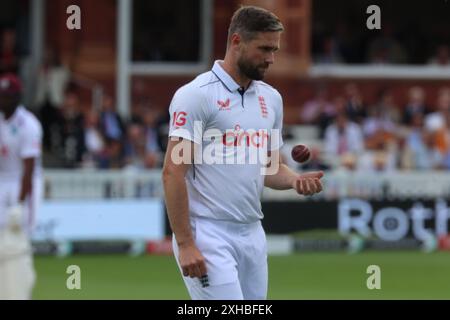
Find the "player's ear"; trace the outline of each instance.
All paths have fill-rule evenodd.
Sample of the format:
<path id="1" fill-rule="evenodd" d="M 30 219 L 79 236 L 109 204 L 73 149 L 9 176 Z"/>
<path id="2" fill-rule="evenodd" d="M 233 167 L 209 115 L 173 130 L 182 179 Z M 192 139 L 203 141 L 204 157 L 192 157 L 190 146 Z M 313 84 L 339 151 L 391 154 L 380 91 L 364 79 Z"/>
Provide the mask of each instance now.
<path id="1" fill-rule="evenodd" d="M 233 33 L 231 36 L 230 41 L 231 47 L 234 48 L 239 48 L 242 42 L 242 40 L 241 36 L 237 33 Z"/>

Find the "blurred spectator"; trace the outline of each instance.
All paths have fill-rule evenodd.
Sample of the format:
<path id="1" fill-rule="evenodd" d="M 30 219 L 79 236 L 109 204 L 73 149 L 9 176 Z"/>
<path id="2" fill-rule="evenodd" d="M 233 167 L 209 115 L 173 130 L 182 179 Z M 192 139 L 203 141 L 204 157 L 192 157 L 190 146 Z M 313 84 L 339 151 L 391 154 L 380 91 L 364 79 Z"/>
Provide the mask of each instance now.
<path id="1" fill-rule="evenodd" d="M 132 123 L 128 126 L 125 147 L 125 163 L 126 167 L 136 169 L 149 169 L 161 166 L 162 162 L 163 154 L 161 151 L 158 141 L 158 133 L 156 125 L 158 118 L 158 112 L 151 109 L 146 109 L 143 115 L 142 124 L 136 122 Z"/>
<path id="2" fill-rule="evenodd" d="M 52 50 L 47 48 L 44 55 L 43 62 L 39 70 L 34 104 L 40 106 L 46 104 L 48 104 L 53 107 L 57 107 L 61 106 L 64 97 L 64 93 L 69 83 L 71 76 L 71 72 L 66 66 L 62 64 L 59 55 Z"/>
<path id="3" fill-rule="evenodd" d="M 342 20 L 337 23 L 335 30 L 336 34 L 337 47 L 338 45 L 340 55 L 345 63 L 360 63 L 362 58 L 360 53 L 359 42 L 357 33 L 353 32 L 350 28 L 346 20 Z"/>
<path id="4" fill-rule="evenodd" d="M 138 123 L 142 124 L 143 115 L 146 109 L 152 107 L 152 103 L 149 97 L 145 84 L 144 80 L 138 78 L 133 80 L 132 85 L 132 101 L 130 113 L 130 123 Z"/>
<path id="5" fill-rule="evenodd" d="M 440 129 L 445 126 L 449 116 L 450 116 L 450 88 L 443 88 L 439 90 L 436 102 L 436 111 L 427 115 L 425 119 L 425 126 L 429 132 L 435 131 Z"/>
<path id="6" fill-rule="evenodd" d="M 320 52 L 315 58 L 315 62 L 318 64 L 336 64 L 344 62 L 340 54 L 340 49 L 337 40 L 332 36 L 328 36 L 328 37 L 323 38 L 321 54 Z"/>
<path id="7" fill-rule="evenodd" d="M 343 108 L 340 108 L 334 121 L 330 126 L 326 128 L 325 133 L 324 150 L 329 157 L 341 156 L 348 153 L 352 153 L 356 154 L 362 152 L 364 149 L 364 142 L 361 129 L 359 125 L 349 120 Z"/>
<path id="8" fill-rule="evenodd" d="M 144 128 L 141 124 L 131 123 L 127 129 L 127 135 L 125 143 L 125 165 L 127 168 L 138 169 L 142 169 L 145 167 L 144 163 L 146 143 Z"/>
<path id="9" fill-rule="evenodd" d="M 72 168 L 76 167 L 81 163 L 85 148 L 84 139 L 84 132 L 83 128 L 84 120 L 83 116 L 80 111 L 81 109 L 79 97 L 74 91 L 66 91 L 61 109 L 61 116 L 56 127 L 59 130 L 52 135 L 52 144 L 57 151 L 56 154 L 63 159 L 63 166 Z"/>
<path id="10" fill-rule="evenodd" d="M 320 148 L 315 146 L 311 146 L 310 148 L 311 154 L 310 160 L 306 163 L 302 165 L 301 164 L 301 169 L 307 171 L 323 170 L 325 171 L 330 169 L 330 165 L 328 165 L 322 157 L 322 152 Z"/>
<path id="11" fill-rule="evenodd" d="M 392 94 L 387 90 L 380 90 L 378 102 L 369 108 L 368 116 L 363 123 L 363 131 L 365 138 L 365 144 L 368 149 L 377 150 L 384 149 L 388 144 L 396 139 L 396 131 L 398 123 L 399 123 L 400 115 L 398 108 L 394 103 Z"/>
<path id="12" fill-rule="evenodd" d="M 71 75 L 69 70 L 59 61 L 59 56 L 49 49 L 47 49 L 44 58 L 43 63 L 39 71 L 36 83 L 36 93 L 33 104 L 38 107 L 44 131 L 44 146 L 47 150 L 50 146 L 50 130 L 59 119 L 60 109 L 64 99 L 64 93 L 68 87 Z"/>
<path id="13" fill-rule="evenodd" d="M 307 101 L 303 106 L 300 112 L 300 119 L 301 123 L 306 124 L 315 124 L 319 125 L 321 133 L 320 136 L 323 137 L 323 132 L 330 122 L 335 115 L 336 114 L 335 107 L 328 99 L 327 95 L 327 89 L 323 86 L 319 86 L 316 90 L 315 95 L 312 99 Z"/>
<path id="14" fill-rule="evenodd" d="M 429 137 L 432 150 L 437 150 L 441 156 L 442 160 L 440 167 L 447 167 L 448 163 L 444 163 L 444 158 L 447 158 L 450 151 L 450 131 L 449 133 L 450 125 L 450 90 L 446 88 L 442 88 L 438 94 L 437 107 L 437 111 L 430 114 L 426 116 L 425 121 L 425 128 Z"/>
<path id="15" fill-rule="evenodd" d="M 406 125 L 414 125 L 412 122 L 413 118 L 418 114 L 424 116 L 426 112 L 425 99 L 425 92 L 422 87 L 417 86 L 413 86 L 415 87 L 410 88 L 408 92 L 408 101 L 406 105 L 403 110 L 403 123 Z"/>
<path id="16" fill-rule="evenodd" d="M 369 45 L 368 52 L 368 61 L 373 64 L 395 64 L 404 63 L 408 62 L 405 50 L 397 40 L 394 35 L 392 25 L 388 23 L 383 23 L 383 26 L 380 31 L 381 33 L 379 36 L 372 40 Z"/>
<path id="17" fill-rule="evenodd" d="M 120 116 L 116 111 L 113 98 L 106 94 L 103 98 L 101 111 L 100 116 L 100 127 L 102 131 L 104 137 L 108 140 L 113 140 L 120 141 L 123 139 L 125 130 L 124 125 Z"/>
<path id="18" fill-rule="evenodd" d="M 102 162 L 102 160 L 105 156 L 105 142 L 99 126 L 99 116 L 97 111 L 93 110 L 89 112 L 88 111 L 84 119 L 84 139 L 85 151 L 83 155 L 83 167 L 97 167 L 97 163 Z"/>
<path id="19" fill-rule="evenodd" d="M 435 55 L 430 59 L 429 63 L 433 65 L 440 66 L 450 66 L 450 49 L 449 45 L 444 44 L 437 46 Z"/>
<path id="20" fill-rule="evenodd" d="M 392 94 L 387 90 L 381 90 L 378 96 L 378 101 L 368 109 L 368 116 L 363 122 L 364 143 L 366 150 L 361 155 L 358 162 L 358 170 L 379 172 L 392 170 L 396 168 L 398 155 L 397 148 L 397 125 L 399 121 L 400 115 L 398 108 L 394 103 Z"/>
<path id="21" fill-rule="evenodd" d="M 169 124 L 170 120 L 170 116 L 168 112 L 162 112 L 160 116 L 158 118 L 156 122 L 156 128 L 158 140 L 158 145 L 161 151 L 161 152 L 165 152 L 167 147 L 168 142 Z"/>
<path id="22" fill-rule="evenodd" d="M 397 141 L 392 139 L 387 141 L 384 145 L 380 145 L 375 149 L 366 149 L 360 156 L 358 160 L 358 170 L 364 172 L 390 172 L 396 170 L 398 167 L 400 155 L 398 149 Z"/>
<path id="23" fill-rule="evenodd" d="M 432 155 L 434 151 L 430 149 L 429 140 L 423 128 L 424 115 L 420 113 L 413 113 L 411 120 L 411 128 L 405 140 L 405 144 L 403 152 L 401 167 L 404 169 L 416 169 L 423 170 L 432 169 L 435 165 Z"/>
<path id="24" fill-rule="evenodd" d="M 121 169 L 124 165 L 124 148 L 123 141 L 111 138 L 105 138 L 105 148 L 103 153 L 98 162 L 98 167 L 101 169 Z"/>
<path id="25" fill-rule="evenodd" d="M 362 96 L 359 89 L 355 83 L 350 83 L 345 86 L 345 92 L 347 101 L 345 108 L 349 120 L 356 123 L 361 124 L 366 117 L 367 116 L 367 112 L 363 102 Z"/>
<path id="26" fill-rule="evenodd" d="M 133 88 L 132 86 L 133 93 L 131 113 L 129 122 L 132 124 L 139 124 L 144 125 L 144 119 L 149 110 L 159 110 L 160 108 L 153 103 L 149 96 L 143 79 L 138 78 L 133 81 Z M 160 152 L 165 152 L 167 144 L 170 116 L 167 110 L 166 112 L 155 114 L 156 118 L 152 120 L 153 124 L 152 125 L 156 131 L 157 144 Z"/>
<path id="27" fill-rule="evenodd" d="M 149 108 L 144 114 L 143 123 L 144 123 L 145 145 L 145 159 L 144 157 L 145 168 L 153 168 L 159 166 L 162 162 L 162 156 L 160 148 L 158 142 L 158 134 L 156 126 L 156 122 L 158 118 L 158 112 Z"/>
<path id="28" fill-rule="evenodd" d="M 338 167 L 336 168 L 336 172 L 349 172 L 357 170 L 358 163 L 358 159 L 357 155 L 354 154 L 349 152 L 350 153 L 345 153 L 341 155 L 342 156 L 336 160 L 340 161 L 338 163 Z"/>
<path id="29" fill-rule="evenodd" d="M 14 29 L 7 28 L 3 30 L 0 36 L 0 73 L 7 73 L 9 72 L 17 74 L 19 70 L 19 54 L 17 49 L 16 40 L 16 33 Z"/>

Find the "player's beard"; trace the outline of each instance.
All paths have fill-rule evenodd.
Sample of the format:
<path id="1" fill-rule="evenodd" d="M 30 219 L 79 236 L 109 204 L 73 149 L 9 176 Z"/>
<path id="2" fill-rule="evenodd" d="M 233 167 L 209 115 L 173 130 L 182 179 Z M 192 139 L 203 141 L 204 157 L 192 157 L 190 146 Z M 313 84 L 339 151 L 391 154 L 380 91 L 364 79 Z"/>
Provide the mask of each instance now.
<path id="1" fill-rule="evenodd" d="M 240 73 L 246 77 L 252 80 L 261 80 L 265 77 L 265 72 L 268 68 L 268 64 L 265 63 L 257 65 L 253 64 L 248 58 L 247 60 L 243 54 L 238 60 L 237 62 Z"/>

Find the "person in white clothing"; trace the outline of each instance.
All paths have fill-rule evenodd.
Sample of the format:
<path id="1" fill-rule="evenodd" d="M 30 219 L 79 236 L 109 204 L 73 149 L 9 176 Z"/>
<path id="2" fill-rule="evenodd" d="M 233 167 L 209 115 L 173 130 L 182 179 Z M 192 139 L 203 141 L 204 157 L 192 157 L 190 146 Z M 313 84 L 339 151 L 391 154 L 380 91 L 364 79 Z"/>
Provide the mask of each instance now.
<path id="1" fill-rule="evenodd" d="M 280 36 L 283 29 L 282 22 L 272 13 L 259 7 L 243 6 L 234 13 L 229 29 L 227 48 L 224 60 L 215 62 L 213 67 L 176 91 L 170 106 L 170 122 L 169 141 L 164 163 L 163 178 L 166 205 L 173 236 L 174 254 L 189 293 L 192 299 L 266 299 L 268 278 L 266 238 L 261 223 L 262 215 L 260 197 L 264 186 L 280 190 L 295 189 L 300 195 L 312 195 L 322 190 L 321 180 L 323 172 L 296 173 L 280 162 L 279 150 L 283 143 L 281 135 L 283 116 L 282 96 L 271 86 L 261 81 L 270 65 L 274 62 L 274 53 L 280 48 Z"/>
<path id="2" fill-rule="evenodd" d="M 356 123 L 349 120 L 344 110 L 338 114 L 334 122 L 325 129 L 324 149 L 328 156 L 333 157 L 338 157 L 344 154 L 350 153 L 355 154 L 361 154 L 364 150 L 364 139 L 361 127 Z"/>
<path id="3" fill-rule="evenodd" d="M 34 220 L 34 215 L 39 202 L 42 189 L 41 184 L 41 166 L 40 162 L 41 154 L 42 128 L 35 116 L 24 108 L 20 103 L 22 87 L 18 78 L 12 74 L 0 75 L 0 299 L 30 299 L 35 280 L 35 273 L 33 265 L 30 235 Z"/>

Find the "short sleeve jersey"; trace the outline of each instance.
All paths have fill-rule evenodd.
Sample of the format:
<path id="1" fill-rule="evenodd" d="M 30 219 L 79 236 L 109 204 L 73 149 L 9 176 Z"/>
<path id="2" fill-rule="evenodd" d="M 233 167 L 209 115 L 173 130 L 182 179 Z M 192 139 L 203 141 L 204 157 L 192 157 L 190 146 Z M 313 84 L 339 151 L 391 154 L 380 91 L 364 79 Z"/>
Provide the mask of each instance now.
<path id="1" fill-rule="evenodd" d="M 0 113 L 0 180 L 7 181 L 20 181 L 23 174 L 23 159 L 30 158 L 36 158 L 34 174 L 37 176 L 41 175 L 41 155 L 42 133 L 42 128 L 40 123 L 36 117 L 22 106 L 19 106 L 13 115 L 9 119 L 5 119 L 2 113 Z"/>
<path id="2" fill-rule="evenodd" d="M 235 221 L 245 223 L 254 222 L 263 218 L 260 199 L 264 184 L 264 168 L 267 163 L 267 152 L 281 148 L 283 143 L 281 135 L 283 116 L 282 98 L 278 91 L 264 82 L 252 80 L 246 91 L 240 87 L 222 67 L 220 61 L 216 61 L 211 70 L 198 76 L 194 80 L 177 90 L 170 104 L 170 125 L 169 138 L 180 137 L 194 142 L 195 150 L 194 164 L 188 170 L 186 178 L 189 200 L 190 215 L 222 220 Z M 176 157 L 180 153 L 174 152 L 171 156 Z"/>

